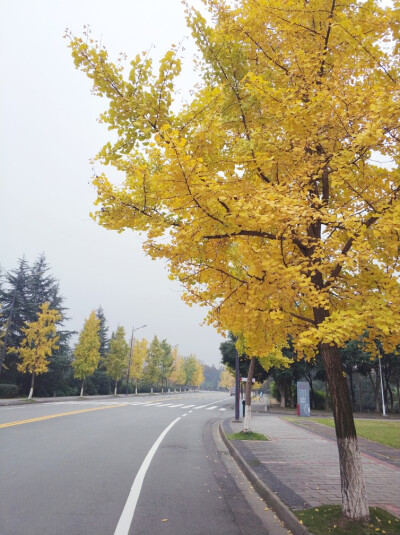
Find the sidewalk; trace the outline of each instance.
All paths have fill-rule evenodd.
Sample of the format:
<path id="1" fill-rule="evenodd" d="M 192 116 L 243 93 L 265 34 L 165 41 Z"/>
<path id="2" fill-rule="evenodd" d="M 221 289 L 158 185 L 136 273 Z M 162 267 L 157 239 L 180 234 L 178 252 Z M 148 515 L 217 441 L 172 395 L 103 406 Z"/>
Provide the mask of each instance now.
<path id="1" fill-rule="evenodd" d="M 246 468 L 256 475 L 266 487 L 267 495 L 276 495 L 289 510 L 317 507 L 324 504 L 341 504 L 341 495 L 338 453 L 334 431 L 330 428 L 311 422 L 305 423 L 309 429 L 289 422 L 276 415 L 252 413 L 252 431 L 264 434 L 268 437 L 269 441 L 232 441 L 232 455 L 239 454 L 239 461 L 243 460 Z M 359 443 L 362 454 L 362 461 L 369 505 L 382 507 L 400 518 L 400 451 L 360 438 Z M 243 427 L 242 423 L 229 418 L 222 423 L 222 430 L 227 434 L 241 431 Z"/>

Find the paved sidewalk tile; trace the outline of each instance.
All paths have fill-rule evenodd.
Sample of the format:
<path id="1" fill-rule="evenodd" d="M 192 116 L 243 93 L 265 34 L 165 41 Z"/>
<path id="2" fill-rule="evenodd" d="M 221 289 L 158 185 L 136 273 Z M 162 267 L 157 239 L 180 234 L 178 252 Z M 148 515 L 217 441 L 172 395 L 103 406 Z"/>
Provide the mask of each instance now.
<path id="1" fill-rule="evenodd" d="M 341 504 L 341 496 L 338 452 L 336 443 L 327 438 L 317 436 L 315 433 L 291 424 L 277 416 L 267 415 L 253 415 L 252 420 L 252 430 L 264 434 L 270 439 L 266 442 L 246 441 L 237 441 L 235 445 L 255 471 L 280 498 L 291 508 L 301 508 L 326 504 Z M 362 454 L 362 461 L 369 505 L 384 507 L 400 518 L 400 468 L 383 460 L 367 454 Z M 241 429 L 242 423 L 229 422 L 230 427 L 235 432 Z"/>

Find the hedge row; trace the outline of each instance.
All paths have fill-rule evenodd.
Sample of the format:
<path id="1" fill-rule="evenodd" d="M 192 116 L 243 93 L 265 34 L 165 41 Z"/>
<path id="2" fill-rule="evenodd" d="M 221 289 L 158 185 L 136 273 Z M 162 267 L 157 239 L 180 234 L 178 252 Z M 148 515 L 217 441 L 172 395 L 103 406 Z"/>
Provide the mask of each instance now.
<path id="1" fill-rule="evenodd" d="M 14 398 L 18 396 L 18 386 L 14 384 L 0 384 L 0 398 Z"/>

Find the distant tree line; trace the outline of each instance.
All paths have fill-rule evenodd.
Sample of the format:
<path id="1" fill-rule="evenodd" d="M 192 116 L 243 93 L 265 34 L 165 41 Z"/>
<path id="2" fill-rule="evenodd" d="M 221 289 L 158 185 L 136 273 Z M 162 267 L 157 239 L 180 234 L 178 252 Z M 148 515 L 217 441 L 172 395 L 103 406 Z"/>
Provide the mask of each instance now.
<path id="1" fill-rule="evenodd" d="M 203 365 L 195 355 L 181 356 L 177 346 L 173 347 L 164 339 L 160 341 L 156 335 L 150 343 L 145 339 L 127 338 L 124 328 L 120 325 L 109 337 L 109 330 L 103 308 L 94 309 L 85 321 L 76 344 L 71 346 L 71 338 L 76 332 L 65 329 L 64 324 L 68 317 L 57 279 L 52 276 L 44 254 L 30 265 L 25 259 L 20 260 L 16 269 L 0 272 L 0 397 L 12 397 L 26 394 L 40 396 L 102 395 L 139 392 L 164 391 L 170 388 L 198 388 L 202 385 L 209 390 L 217 388 L 221 371 L 214 367 Z"/>
<path id="2" fill-rule="evenodd" d="M 385 353 L 380 343 L 376 342 L 380 357 L 372 356 L 366 349 L 362 339 L 351 340 L 340 350 L 342 369 L 346 377 L 354 412 L 371 411 L 382 412 L 382 400 L 381 381 L 383 386 L 383 399 L 387 412 L 400 412 L 399 404 L 400 392 L 400 360 L 398 355 L 399 347 L 397 353 Z M 312 409 L 322 410 L 331 408 L 330 394 L 325 371 L 320 355 L 308 361 L 298 359 L 293 347 L 289 340 L 288 347 L 283 350 L 285 356 L 293 362 L 287 367 L 270 367 L 267 372 L 263 367 L 263 357 L 257 359 L 254 375 L 257 382 L 265 382 L 265 388 L 270 389 L 271 395 L 280 402 L 281 407 L 295 407 L 297 403 L 297 390 L 296 385 L 298 381 L 305 381 L 309 383 L 310 389 L 310 403 Z M 220 345 L 221 359 L 227 370 L 233 377 L 235 369 L 236 337 L 229 332 L 228 339 Z M 250 361 L 246 354 L 239 355 L 240 375 L 246 377 Z M 225 379 L 227 385 L 230 379 Z"/>

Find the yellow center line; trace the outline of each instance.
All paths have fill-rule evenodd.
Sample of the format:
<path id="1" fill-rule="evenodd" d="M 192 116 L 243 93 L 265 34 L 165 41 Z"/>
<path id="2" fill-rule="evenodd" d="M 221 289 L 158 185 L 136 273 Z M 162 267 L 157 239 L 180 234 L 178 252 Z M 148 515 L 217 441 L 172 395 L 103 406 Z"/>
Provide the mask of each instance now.
<path id="1" fill-rule="evenodd" d="M 128 404 L 124 403 L 114 405 L 99 407 L 74 411 L 63 413 L 48 415 L 24 420 L 16 421 L 0 424 L 0 428 L 4 428 L 9 427 L 45 420 L 70 415 L 101 410 L 108 409 L 125 406 Z"/>

